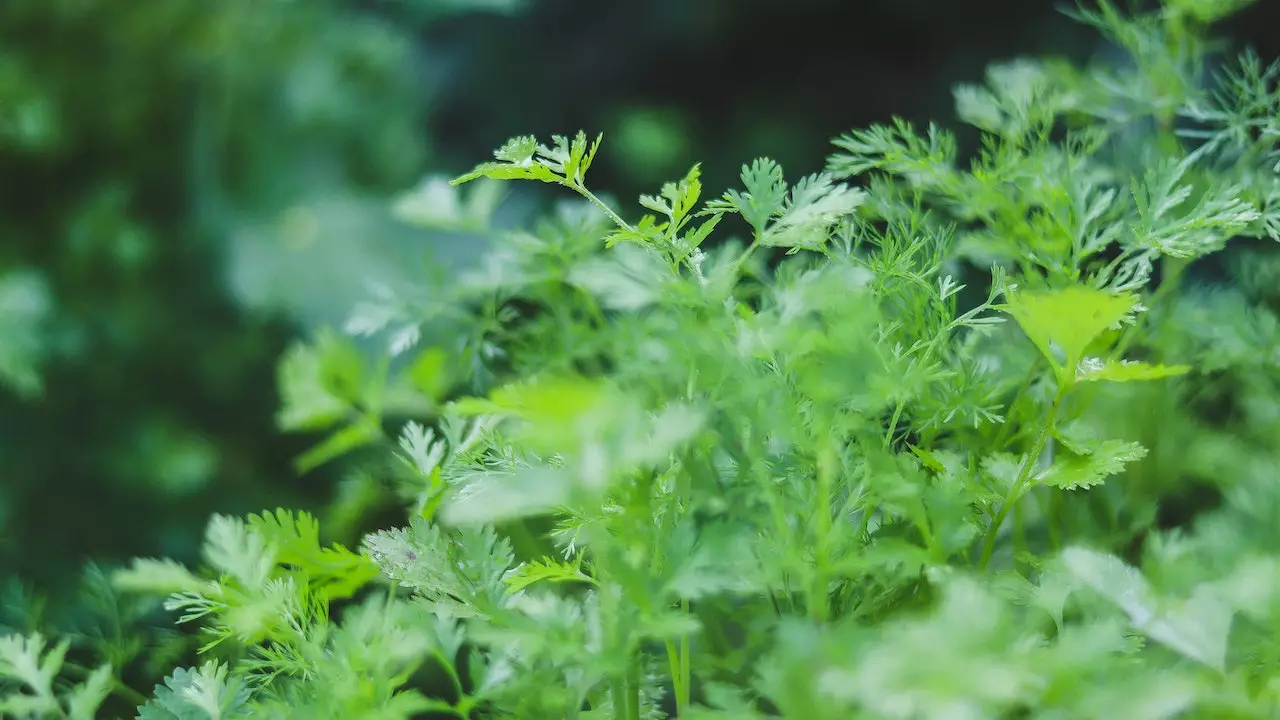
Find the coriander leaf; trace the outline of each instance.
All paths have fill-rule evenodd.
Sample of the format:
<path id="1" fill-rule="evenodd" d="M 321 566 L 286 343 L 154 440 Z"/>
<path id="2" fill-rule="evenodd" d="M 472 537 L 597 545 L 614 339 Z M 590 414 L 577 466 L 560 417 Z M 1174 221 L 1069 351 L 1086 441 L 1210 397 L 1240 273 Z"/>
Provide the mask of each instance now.
<path id="1" fill-rule="evenodd" d="M 277 417 L 278 426 L 284 430 L 314 430 L 327 428 L 339 422 L 350 412 L 352 404 L 360 398 L 363 373 L 363 360 L 354 346 L 335 334 L 326 331 L 312 344 L 296 343 L 287 351 L 278 368 L 278 379 L 281 395 L 281 408 Z"/>
<path id="2" fill-rule="evenodd" d="M 133 560 L 129 568 L 116 571 L 112 576 L 112 583 L 118 589 L 131 592 L 145 592 L 159 594 L 166 594 L 197 591 L 205 587 L 208 582 L 193 574 L 181 564 L 169 559 L 162 560 L 140 558 Z"/>
<path id="3" fill-rule="evenodd" d="M 54 689 L 54 681 L 61 670 L 70 646 L 70 641 L 64 639 L 46 652 L 46 640 L 39 632 L 29 635 L 8 634 L 0 638 L 0 679 L 17 683 L 25 688 L 29 706 L 24 712 L 54 715 L 60 711 Z M 16 694 L 0 698 L 0 703 L 11 704 L 16 700 Z"/>
<path id="4" fill-rule="evenodd" d="M 104 664 L 94 669 L 84 681 L 71 688 L 66 697 L 68 720 L 95 720 L 98 716 L 99 708 L 112 691 L 115 682 L 110 664 Z"/>
<path id="5" fill-rule="evenodd" d="M 276 564 L 278 549 L 261 534 L 239 519 L 220 514 L 213 516 L 207 526 L 203 551 L 205 558 L 214 569 L 236 581 L 245 588 L 260 588 L 265 584 Z"/>
<path id="6" fill-rule="evenodd" d="M 1114 556 L 1076 547 L 1065 550 L 1062 557 L 1065 567 L 1078 583 L 1095 591 L 1123 610 L 1135 628 L 1149 637 L 1186 656 L 1221 671 L 1224 667 L 1227 644 L 1233 611 L 1211 586 L 1198 587 L 1189 600 L 1180 602 L 1160 601 L 1140 571 Z"/>
<path id="7" fill-rule="evenodd" d="M 163 685 L 158 685 L 151 700 L 139 710 L 139 720 L 235 720 L 252 717 L 252 712 L 248 706 L 249 691 L 240 679 L 228 677 L 228 667 L 217 661 L 208 661 L 197 669 L 179 668 L 166 678 Z"/>
<path id="8" fill-rule="evenodd" d="M 1015 291 L 1010 293 L 1004 307 L 1055 368 L 1060 382 L 1068 384 L 1074 381 L 1075 372 L 1091 343 L 1103 333 L 1125 321 L 1137 307 L 1137 297 L 1127 293 L 1113 293 L 1081 285 L 1072 285 L 1062 289 L 1045 291 Z"/>
<path id="9" fill-rule="evenodd" d="M 767 225 L 782 209 L 787 197 L 787 187 L 782 168 L 773 160 L 766 158 L 758 158 L 749 166 L 744 165 L 740 174 L 745 191 L 730 190 L 725 193 L 722 199 L 708 203 L 707 212 L 738 212 L 752 227 L 758 236 L 763 234 Z"/>
<path id="10" fill-rule="evenodd" d="M 549 558 L 522 563 L 508 571 L 503 577 L 503 583 L 507 585 L 510 592 L 518 592 L 540 581 L 559 582 L 573 581 L 578 582 L 595 583 L 594 579 L 582 572 L 578 565 Z"/>
<path id="11" fill-rule="evenodd" d="M 761 242 L 766 245 L 799 249 L 818 250 L 828 239 L 831 227 L 840 219 L 852 213 L 864 200 L 866 196 L 864 192 L 845 185 L 835 185 L 831 176 L 824 173 L 809 176 L 802 179 L 793 187 L 777 221 L 771 225 L 761 238 Z"/>
<path id="12" fill-rule="evenodd" d="M 1122 382 L 1156 380 L 1186 374 L 1191 368 L 1185 365 L 1168 366 L 1160 364 L 1151 364 L 1139 361 L 1115 360 L 1104 361 L 1086 357 L 1077 370 L 1076 381 L 1082 382 L 1095 381 Z"/>
<path id="13" fill-rule="evenodd" d="M 1127 464 L 1140 460 L 1147 455 L 1147 450 L 1138 443 L 1115 440 L 1107 440 L 1093 446 L 1076 448 L 1080 453 L 1073 457 L 1063 454 L 1056 457 L 1048 468 L 1035 476 L 1035 481 L 1040 484 L 1066 490 L 1086 489 L 1102 483 L 1106 478 L 1121 473 Z"/>
<path id="14" fill-rule="evenodd" d="M 382 531 L 366 536 L 364 544 L 366 551 L 388 577 L 404 587 L 412 589 L 424 598 L 436 612 L 455 618 L 484 617 L 507 602 L 501 579 L 514 562 L 510 542 L 497 536 L 491 527 L 464 527 L 451 532 L 422 518 L 414 518 L 408 527 Z"/>
<path id="15" fill-rule="evenodd" d="M 614 248 L 606 254 L 585 258 L 569 272 L 569 281 L 598 299 L 605 308 L 623 311 L 636 311 L 652 305 L 662 297 L 664 287 L 670 275 L 670 271 L 653 251 L 636 245 L 624 244 Z"/>
<path id="16" fill-rule="evenodd" d="M 578 484 L 571 472 L 564 468 L 546 467 L 521 468 L 513 473 L 485 472 L 471 472 L 460 477 L 456 491 L 445 502 L 441 511 L 441 519 L 450 525 L 465 526 L 504 522 L 521 518 L 546 514 L 571 502 Z"/>
<path id="17" fill-rule="evenodd" d="M 348 598 L 377 575 L 377 566 L 367 559 L 336 543 L 327 548 L 320 545 L 319 522 L 306 512 L 293 513 L 279 508 L 276 512 L 249 516 L 248 527 L 262 536 L 277 551 L 275 563 L 291 566 L 305 572 L 310 583 L 329 599 Z"/>

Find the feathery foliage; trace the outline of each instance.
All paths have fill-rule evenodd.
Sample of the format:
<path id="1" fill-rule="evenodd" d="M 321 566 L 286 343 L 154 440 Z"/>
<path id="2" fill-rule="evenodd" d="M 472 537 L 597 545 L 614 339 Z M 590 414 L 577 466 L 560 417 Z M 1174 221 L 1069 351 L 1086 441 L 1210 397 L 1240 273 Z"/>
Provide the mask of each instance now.
<path id="1" fill-rule="evenodd" d="M 825 171 L 794 180 L 768 158 L 743 166 L 740 187 L 705 200 L 698 167 L 639 201 L 646 212 L 633 222 L 587 185 L 599 137 L 515 138 L 456 182 L 538 180 L 579 197 L 530 231 L 505 233 L 480 267 L 451 279 L 430 303 L 389 295 L 360 309 L 352 329 L 386 338 L 418 402 L 397 444 L 381 432 L 389 370 L 372 372 L 333 335 L 290 355 L 282 365 L 284 427 L 339 429 L 304 465 L 323 462 L 357 444 L 383 444 L 400 460 L 388 472 L 410 513 L 406 524 L 368 535 L 360 549 L 321 545 L 315 519 L 285 511 L 210 521 L 202 571 L 148 559 L 115 576 L 120 589 L 158 594 L 208 637 L 206 663 L 173 672 L 142 708 L 140 717 L 491 718 L 1064 718 L 1272 717 L 1280 708 L 1280 565 L 1276 561 L 1280 313 L 1275 252 L 1250 249 L 1229 291 L 1194 285 L 1196 262 L 1234 243 L 1277 238 L 1276 73 L 1249 54 L 1209 87 L 1211 25 L 1241 3 L 1170 0 L 1160 13 L 1125 15 L 1104 0 L 1077 13 L 1129 53 L 1129 64 L 1106 70 L 1019 59 L 956 91 L 958 116 L 982 131 L 983 146 L 965 167 L 947 130 L 898 121 L 841 136 Z M 13 674 L 50 708 L 57 663 L 41 659 L 40 639 L 14 640 Z M 457 343 L 414 331 L 439 315 L 461 321 Z M 1182 498 L 1207 487 L 1216 504 L 1189 508 Z M 482 207 L 457 194 L 449 207 Z"/>

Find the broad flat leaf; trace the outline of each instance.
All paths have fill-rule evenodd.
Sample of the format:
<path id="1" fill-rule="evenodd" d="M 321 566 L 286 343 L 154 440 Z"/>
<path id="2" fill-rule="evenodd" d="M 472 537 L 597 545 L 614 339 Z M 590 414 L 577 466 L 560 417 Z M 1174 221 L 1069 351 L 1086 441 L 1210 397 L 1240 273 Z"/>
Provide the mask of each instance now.
<path id="1" fill-rule="evenodd" d="M 1220 596 L 1217 589 L 1208 585 L 1199 587 L 1188 600 L 1181 602 L 1161 601 L 1139 571 L 1115 556 L 1081 548 L 1068 548 L 1062 555 L 1064 566 L 1076 581 L 1102 595 L 1123 610 L 1135 628 L 1152 639 L 1188 657 L 1220 671 L 1224 668 L 1227 645 L 1233 610 Z"/>
<path id="2" fill-rule="evenodd" d="M 412 589 L 428 601 L 433 612 L 453 618 L 481 617 L 491 606 L 508 598 L 501 581 L 514 561 L 510 542 L 496 534 L 490 526 L 464 527 L 449 531 L 422 518 L 414 518 L 408 527 L 385 530 L 366 536 L 364 543 L 365 550 L 389 578 L 404 587 Z"/>
<path id="3" fill-rule="evenodd" d="M 525 166 L 501 163 L 486 163 L 478 166 L 470 172 L 458 177 L 451 181 L 451 185 L 457 185 L 481 178 L 487 178 L 495 180 L 532 180 L 550 183 L 561 182 L 563 178 L 544 165 L 540 164 L 534 164 Z"/>
<path id="4" fill-rule="evenodd" d="M 1138 443 L 1115 440 L 1107 440 L 1095 445 L 1077 446 L 1081 453 L 1071 456 L 1064 453 L 1055 458 L 1050 466 L 1035 477 L 1037 483 L 1066 490 L 1085 489 L 1103 483 L 1108 477 L 1121 473 L 1128 463 L 1135 462 L 1146 456 L 1147 450 Z"/>
<path id="5" fill-rule="evenodd" d="M 1073 285 L 1060 290 L 1015 292 L 1010 295 L 1004 309 L 1014 317 L 1026 334 L 1056 369 L 1060 382 L 1073 382 L 1076 368 L 1080 365 L 1088 345 L 1104 332 L 1116 326 L 1136 308 L 1137 297 L 1129 293 L 1117 294 L 1080 285 Z"/>
<path id="6" fill-rule="evenodd" d="M 530 164 L 538 148 L 538 143 L 533 135 L 515 137 L 509 140 L 500 148 L 494 152 L 495 158 L 502 162 L 519 165 L 526 165 Z"/>

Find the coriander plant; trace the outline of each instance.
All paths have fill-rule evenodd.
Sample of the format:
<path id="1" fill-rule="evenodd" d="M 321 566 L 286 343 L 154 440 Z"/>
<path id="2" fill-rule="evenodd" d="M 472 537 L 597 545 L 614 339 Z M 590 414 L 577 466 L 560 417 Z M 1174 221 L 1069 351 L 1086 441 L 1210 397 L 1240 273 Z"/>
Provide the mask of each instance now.
<path id="1" fill-rule="evenodd" d="M 530 230 L 503 234 L 485 262 L 429 297 L 390 294 L 360 310 L 352 329 L 388 336 L 397 361 L 368 372 L 332 335 L 286 360 L 286 425 L 334 432 L 303 464 L 321 463 L 357 445 L 389 445 L 385 419 L 408 414 L 390 467 L 377 468 L 409 507 L 408 523 L 368 535 L 359 549 L 322 543 L 316 518 L 283 510 L 209 522 L 203 570 L 146 559 L 115 576 L 118 588 L 159 594 L 206 638 L 204 665 L 176 670 L 139 711 L 142 718 L 795 718 L 1269 718 L 1280 709 L 1280 492 L 1276 480 L 1280 409 L 1280 261 L 1259 242 L 1280 239 L 1280 69 L 1249 54 L 1219 62 L 1208 28 L 1243 2 L 1170 0 L 1156 13 L 1125 15 L 1105 1 L 1076 13 L 1129 52 L 1123 66 L 1085 69 L 1025 59 L 991 68 L 985 83 L 956 89 L 958 116 L 982 132 L 981 148 L 964 163 L 950 131 L 897 121 L 840 136 L 825 171 L 794 179 L 767 158 L 743 166 L 740 187 L 708 198 L 696 168 L 641 199 L 639 216 L 608 201 L 586 181 L 600 137 L 514 138 L 456 183 L 536 180 L 579 198 Z M 13 642 L 0 672 L 31 688 L 7 701 L 16 713 L 72 716 L 83 685 L 63 701 L 52 688 L 59 657 L 34 637 Z M 1223 290 L 1196 279 L 1197 260 L 1254 240 Z M 443 317 L 461 328 L 455 337 L 424 336 L 416 330 Z M 388 415 L 387 397 L 420 398 Z M 1213 502 L 1185 502 L 1197 490 Z"/>

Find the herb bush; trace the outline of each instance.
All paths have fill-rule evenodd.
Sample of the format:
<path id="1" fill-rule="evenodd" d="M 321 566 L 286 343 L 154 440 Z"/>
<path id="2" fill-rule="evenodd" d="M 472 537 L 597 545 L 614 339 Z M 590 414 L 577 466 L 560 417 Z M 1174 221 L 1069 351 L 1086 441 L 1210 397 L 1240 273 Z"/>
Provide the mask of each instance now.
<path id="1" fill-rule="evenodd" d="M 204 635 L 204 663 L 175 670 L 138 711 L 141 718 L 335 717 L 702 718 L 1268 718 L 1280 710 L 1280 568 L 1277 558 L 1280 264 L 1267 241 L 1280 240 L 1280 69 L 1250 54 L 1222 60 L 1209 28 L 1242 2 L 1170 0 L 1158 12 L 1123 14 L 1105 1 L 1076 12 L 1128 52 L 1118 68 L 1023 60 L 992 67 L 985 83 L 956 89 L 958 116 L 983 134 L 967 168 L 949 131 L 897 122 L 841 136 L 824 172 L 792 181 L 767 158 L 744 165 L 740 187 L 705 201 L 697 167 L 639 202 L 648 212 L 636 220 L 585 182 L 600 139 L 516 137 L 455 184 L 486 182 L 443 199 L 449 217 L 481 221 L 495 182 L 529 179 L 581 196 L 529 231 L 504 233 L 481 265 L 426 294 L 386 294 L 358 311 L 349 330 L 388 337 L 395 360 L 371 368 L 336 334 L 292 351 L 281 367 L 285 426 L 333 432 L 304 462 L 321 463 L 357 445 L 391 441 L 379 429 L 404 382 L 432 399 L 411 406 L 391 464 L 374 469 L 411 509 L 408 524 L 368 535 L 359 549 L 323 543 L 314 517 L 285 509 L 209 521 L 202 568 L 145 558 L 113 576 L 117 588 L 158 598 Z M 113 682 L 106 663 L 82 681 L 59 672 L 68 641 L 13 635 L 0 643 L 0 673 L 15 687 L 3 705 L 12 715 L 89 718 Z M 461 326 L 458 336 L 422 336 L 416 328 L 443 317 Z M 1210 264 L 1229 241 L 1244 247 L 1234 261 Z"/>

